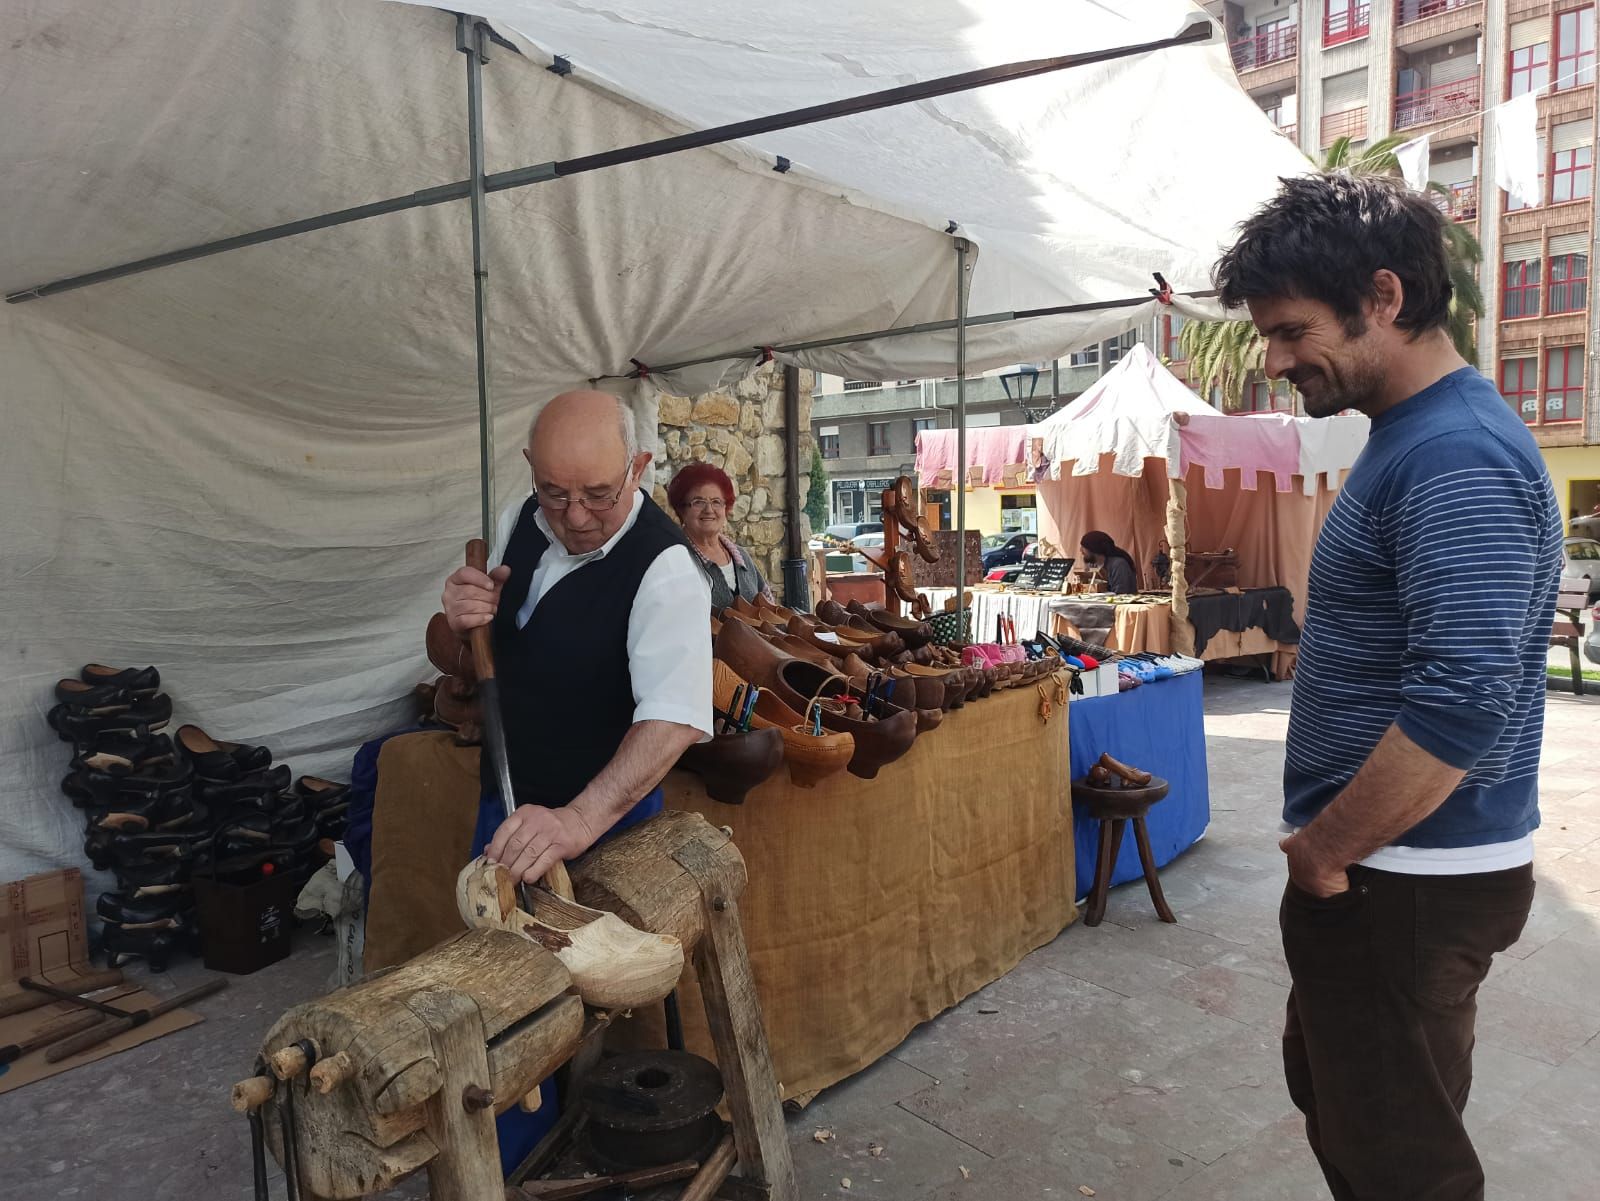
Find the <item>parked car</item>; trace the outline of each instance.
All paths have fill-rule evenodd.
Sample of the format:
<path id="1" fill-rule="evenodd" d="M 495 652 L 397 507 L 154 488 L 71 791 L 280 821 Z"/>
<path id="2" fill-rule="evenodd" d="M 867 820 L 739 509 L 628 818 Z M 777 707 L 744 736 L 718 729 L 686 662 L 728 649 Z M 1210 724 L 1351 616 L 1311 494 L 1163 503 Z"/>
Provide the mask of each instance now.
<path id="1" fill-rule="evenodd" d="M 1008 537 L 1002 536 L 1002 540 L 991 549 L 986 546 L 982 556 L 983 567 L 986 573 L 998 567 L 1019 563 L 1024 556 L 1026 550 L 1035 540 L 1035 535 L 1024 533 L 1016 533 Z"/>
<path id="2" fill-rule="evenodd" d="M 1562 578 L 1582 578 L 1587 581 L 1590 603 L 1600 599 L 1600 541 L 1583 537 L 1569 537 L 1564 540 L 1563 553 L 1564 557 Z"/>
<path id="3" fill-rule="evenodd" d="M 882 531 L 862 533 L 853 537 L 852 541 L 855 546 L 875 552 L 881 552 L 885 542 L 885 535 Z M 875 564 L 869 563 L 861 554 L 853 555 L 854 562 L 852 570 L 858 573 L 876 572 L 880 569 Z"/>
<path id="4" fill-rule="evenodd" d="M 874 522 L 853 522 L 828 525 L 823 532 L 828 539 L 849 541 L 853 541 L 861 535 L 872 533 L 882 533 L 883 525 L 881 521 Z M 825 549 L 830 543 L 822 537 L 814 536 L 808 544 L 813 551 Z"/>

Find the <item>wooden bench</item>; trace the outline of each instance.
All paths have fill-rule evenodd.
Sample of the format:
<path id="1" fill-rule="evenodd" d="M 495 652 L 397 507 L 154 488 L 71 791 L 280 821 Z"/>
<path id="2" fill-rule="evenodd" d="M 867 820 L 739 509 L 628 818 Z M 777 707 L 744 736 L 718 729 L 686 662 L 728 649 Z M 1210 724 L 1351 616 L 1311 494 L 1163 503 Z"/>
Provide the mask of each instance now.
<path id="1" fill-rule="evenodd" d="M 1570 580 L 1562 579 L 1550 639 L 1551 647 L 1565 646 L 1571 655 L 1573 693 L 1580 696 L 1585 694 L 1581 651 L 1584 634 L 1582 627 L 1582 612 L 1588 605 L 1588 582 L 1584 580 Z"/>

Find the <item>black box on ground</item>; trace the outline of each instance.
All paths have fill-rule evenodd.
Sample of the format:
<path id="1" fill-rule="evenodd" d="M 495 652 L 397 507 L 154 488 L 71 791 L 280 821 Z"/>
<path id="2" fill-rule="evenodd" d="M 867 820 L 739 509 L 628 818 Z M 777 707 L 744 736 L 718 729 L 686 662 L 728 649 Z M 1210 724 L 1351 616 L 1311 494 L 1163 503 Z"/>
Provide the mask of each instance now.
<path id="1" fill-rule="evenodd" d="M 247 975 L 284 958 L 289 954 L 294 902 L 302 883 L 292 872 L 264 877 L 247 884 L 232 884 L 197 876 L 194 881 L 198 924 L 204 965 L 210 970 Z"/>

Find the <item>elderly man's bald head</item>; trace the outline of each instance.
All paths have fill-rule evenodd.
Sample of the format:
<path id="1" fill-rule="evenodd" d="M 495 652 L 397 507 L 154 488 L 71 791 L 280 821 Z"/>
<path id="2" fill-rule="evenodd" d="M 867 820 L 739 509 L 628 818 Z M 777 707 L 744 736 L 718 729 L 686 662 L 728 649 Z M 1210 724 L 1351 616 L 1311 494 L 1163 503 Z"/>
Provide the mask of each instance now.
<path id="1" fill-rule="evenodd" d="M 594 390 L 576 390 L 560 394 L 536 406 L 528 428 L 527 445 L 532 450 L 540 427 L 548 415 L 556 425 L 571 421 L 599 426 L 608 423 L 615 429 L 623 452 L 629 459 L 638 452 L 639 446 L 633 412 L 623 400 L 610 394 Z"/>
<path id="2" fill-rule="evenodd" d="M 652 456 L 640 452 L 632 412 L 621 399 L 603 392 L 584 390 L 559 394 L 539 408 L 530 426 L 528 447 L 523 451 L 533 471 L 534 481 L 547 522 L 571 553 L 586 553 L 603 545 L 631 513 L 639 477 Z"/>

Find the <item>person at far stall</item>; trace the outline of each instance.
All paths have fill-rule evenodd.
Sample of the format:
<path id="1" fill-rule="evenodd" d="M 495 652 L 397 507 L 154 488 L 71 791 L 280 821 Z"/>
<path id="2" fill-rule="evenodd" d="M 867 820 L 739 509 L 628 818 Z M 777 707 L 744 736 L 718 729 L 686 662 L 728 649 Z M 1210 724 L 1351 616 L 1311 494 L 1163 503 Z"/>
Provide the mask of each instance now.
<path id="1" fill-rule="evenodd" d="M 667 500 L 685 531 L 696 562 L 703 571 L 710 589 L 712 610 L 719 612 L 733 603 L 736 596 L 752 603 L 758 596 L 776 604 L 771 589 L 749 552 L 737 544 L 727 533 L 728 514 L 735 500 L 734 484 L 723 470 L 708 463 L 693 463 L 679 471 L 667 488 Z"/>
<path id="2" fill-rule="evenodd" d="M 1106 578 L 1108 592 L 1114 595 L 1130 595 L 1139 592 L 1137 572 L 1132 557 L 1117 545 L 1109 535 L 1096 529 L 1087 533 L 1079 541 L 1086 566 L 1098 567 Z"/>

